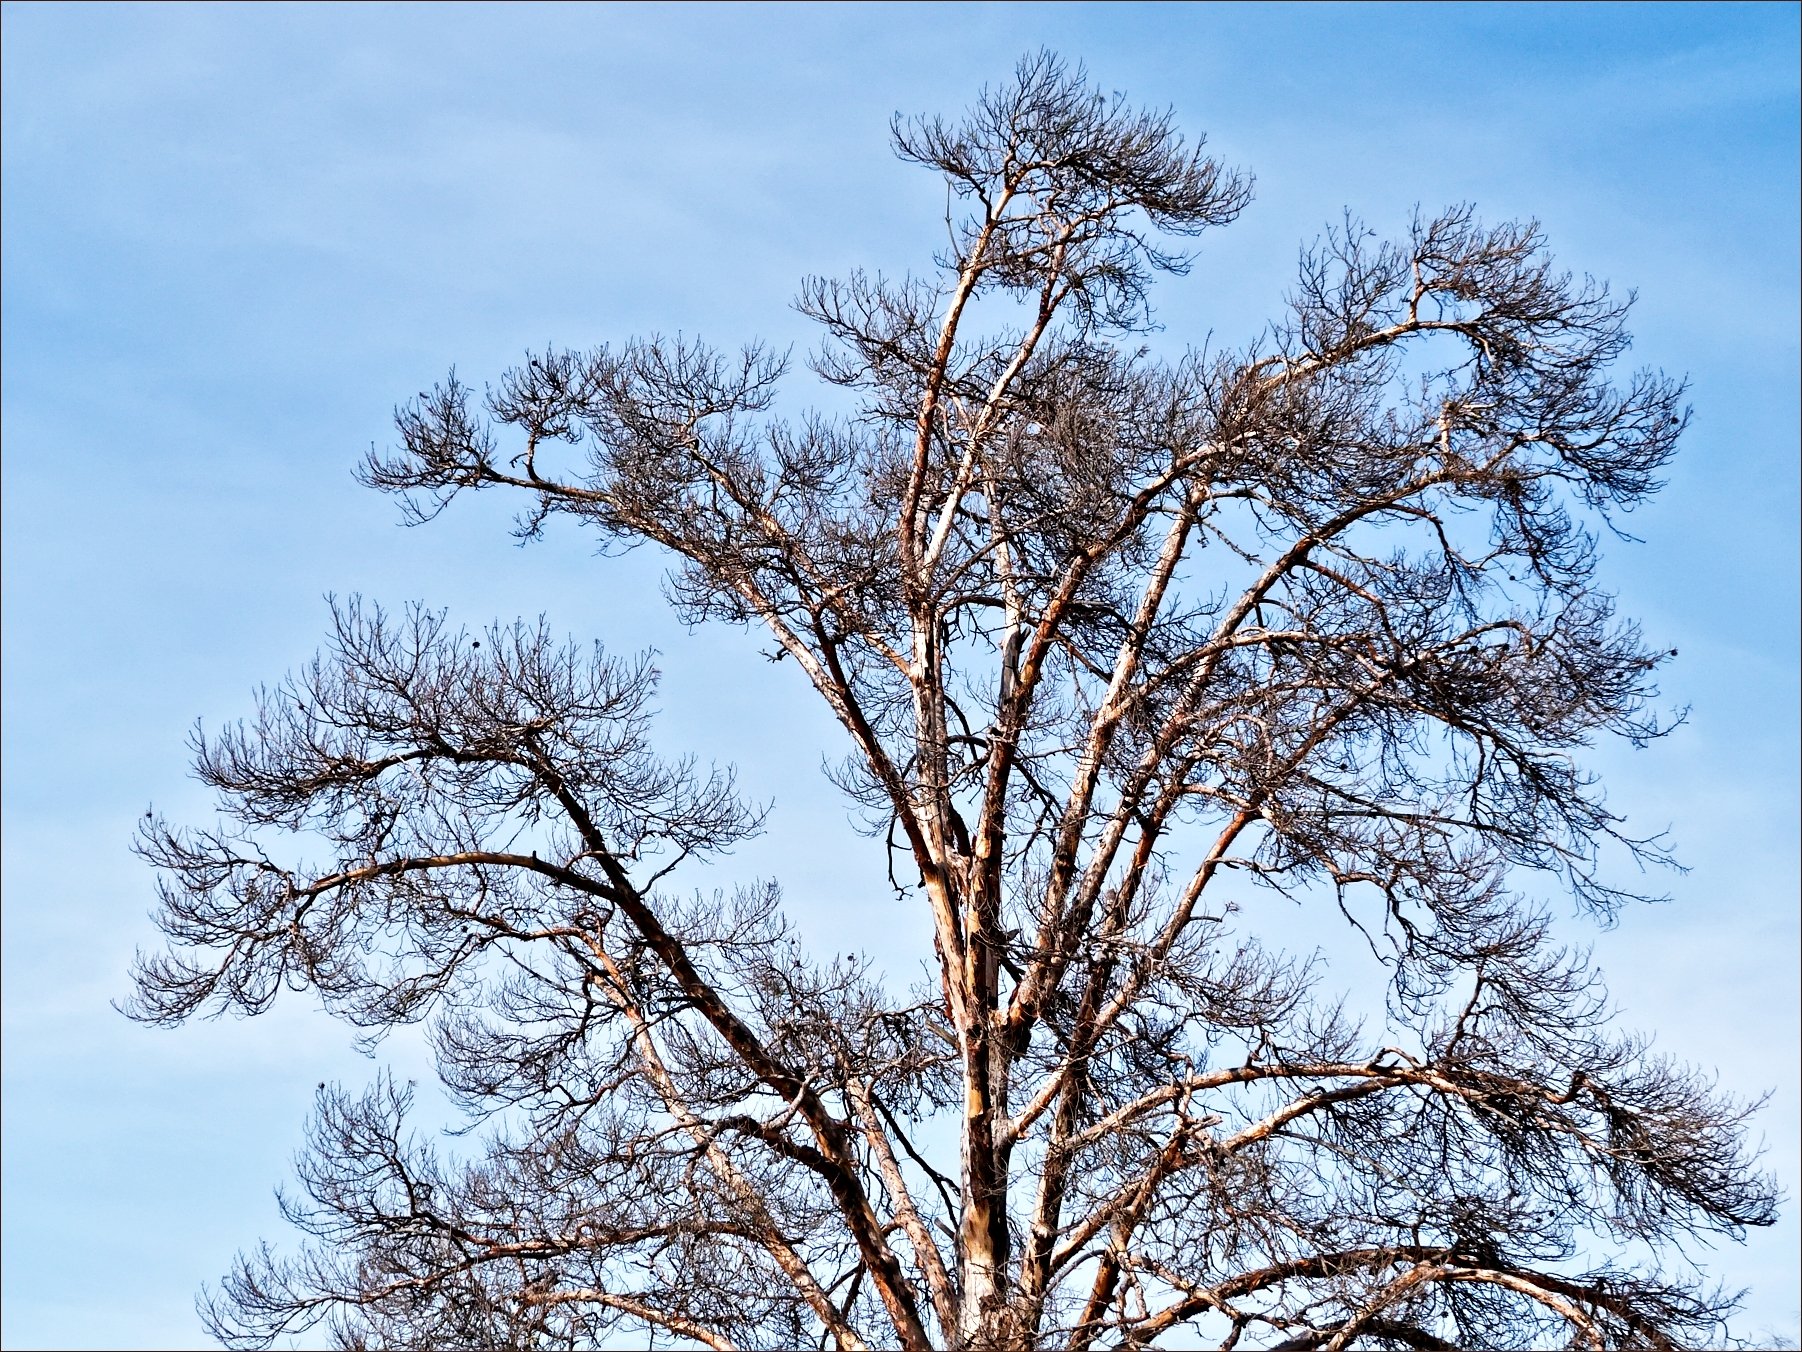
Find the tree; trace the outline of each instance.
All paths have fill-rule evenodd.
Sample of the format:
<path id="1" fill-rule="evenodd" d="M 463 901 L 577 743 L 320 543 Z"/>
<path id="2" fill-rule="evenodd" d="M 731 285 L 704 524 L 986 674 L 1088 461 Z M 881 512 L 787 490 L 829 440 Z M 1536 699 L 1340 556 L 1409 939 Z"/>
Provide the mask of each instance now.
<path id="1" fill-rule="evenodd" d="M 835 777 L 889 855 L 894 891 L 931 911 L 933 979 L 899 996 L 859 957 L 806 958 L 769 882 L 693 891 L 685 879 L 760 825 L 727 774 L 653 752 L 647 712 L 657 673 L 519 623 L 471 635 L 436 612 L 338 604 L 327 650 L 195 753 L 223 814 L 210 830 L 146 820 L 138 847 L 159 870 L 167 953 L 140 961 L 133 1015 L 166 1024 L 307 989 L 368 1036 L 424 1019 L 448 1090 L 490 1133 L 474 1159 L 449 1163 L 407 1130 L 405 1088 L 323 1089 L 288 1216 L 314 1238 L 298 1256 L 248 1255 L 204 1308 L 217 1335 L 253 1347 L 327 1318 L 346 1347 L 587 1346 L 617 1331 L 724 1347 L 1142 1347 L 1169 1336 L 1277 1348 L 1672 1345 L 1714 1335 L 1733 1302 L 1683 1263 L 1685 1241 L 1773 1221 L 1777 1197 L 1741 1140 L 1748 1109 L 1614 1029 L 1596 973 L 1557 940 L 1537 887 L 1607 918 L 1633 897 L 1605 880 L 1606 855 L 1661 861 L 1661 842 L 1630 836 L 1579 759 L 1598 737 L 1657 738 L 1653 653 L 1594 581 L 1598 534 L 1653 491 L 1686 423 L 1682 385 L 1651 371 L 1616 379 L 1628 303 L 1554 268 L 1535 224 L 1484 225 L 1460 206 L 1385 244 L 1351 220 L 1306 253 L 1288 313 L 1252 348 L 1163 359 L 1148 348 L 1150 283 L 1187 265 L 1181 242 L 1238 215 L 1248 181 L 1042 53 L 959 121 L 896 120 L 899 156 L 943 174 L 959 212 L 934 276 L 806 281 L 798 303 L 826 332 L 812 369 L 847 393 L 849 413 L 784 422 L 771 412 L 784 358 L 663 338 L 533 356 L 477 397 L 454 377 L 398 411 L 399 445 L 363 469 L 422 523 L 467 489 L 515 491 L 526 537 L 570 516 L 615 548 L 652 543 L 676 561 L 669 592 L 684 619 L 761 627 L 829 707 L 850 743 Z M 1348 1014 L 1318 965 L 1263 944 L 1272 897 L 1337 908 L 1389 967 L 1388 1011 L 1374 1032 Z"/>

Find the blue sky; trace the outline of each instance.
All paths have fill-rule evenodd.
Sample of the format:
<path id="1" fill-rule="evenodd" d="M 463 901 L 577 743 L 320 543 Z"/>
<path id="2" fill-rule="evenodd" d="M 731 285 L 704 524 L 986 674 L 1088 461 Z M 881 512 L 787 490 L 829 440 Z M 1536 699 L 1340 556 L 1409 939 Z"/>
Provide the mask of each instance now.
<path id="1" fill-rule="evenodd" d="M 1473 200 L 1485 217 L 1538 216 L 1563 264 L 1639 290 L 1636 359 L 1691 376 L 1696 423 L 1663 497 L 1632 520 L 1644 544 L 1610 546 L 1604 575 L 1655 641 L 1682 650 L 1663 684 L 1692 721 L 1653 750 L 1605 749 L 1596 760 L 1635 825 L 1670 829 L 1690 873 L 1670 880 L 1672 905 L 1631 911 L 1609 932 L 1571 920 L 1572 939 L 1592 943 L 1630 1022 L 1743 1094 L 1773 1093 L 1762 1121 L 1771 1166 L 1798 1192 L 1797 8 L 1793 6 L 1460 6 L 92 6 L 5 5 L 3 79 L 3 601 L 4 1059 L 4 1345 L 190 1347 L 200 1336 L 190 1301 L 243 1244 L 283 1234 L 273 1201 L 317 1081 L 376 1072 L 303 997 L 259 1020 L 146 1031 L 113 1013 L 133 948 L 152 944 L 150 877 L 125 848 L 145 807 L 195 819 L 206 803 L 185 772 L 187 729 L 246 712 L 250 691 L 311 654 L 332 592 L 442 604 L 470 623 L 544 613 L 555 629 L 664 655 L 664 740 L 738 765 L 749 789 L 776 802 L 770 834 L 737 856 L 745 871 L 781 877 L 798 918 L 825 942 L 901 950 L 924 934 L 916 918 L 833 904 L 880 877 L 816 769 L 833 731 L 792 678 L 734 632 L 685 633 L 663 614 L 650 556 L 603 560 L 571 533 L 522 550 L 505 538 L 506 506 L 477 501 L 416 532 L 349 473 L 401 401 L 456 366 L 477 382 L 545 341 L 579 346 L 651 330 L 808 344 L 788 301 L 804 273 L 923 267 L 942 234 L 943 190 L 885 149 L 891 112 L 953 111 L 1041 43 L 1086 62 L 1100 83 L 1162 106 L 1257 178 L 1257 201 L 1160 299 L 1166 344 L 1246 341 L 1280 305 L 1299 244 L 1348 207 L 1384 231 L 1451 201 Z M 1743 1333 L 1799 1331 L 1795 1204 L 1780 1227 L 1713 1256 L 1722 1280 L 1751 1287 Z M 417 1042 L 401 1037 L 376 1058 L 427 1079 Z"/>

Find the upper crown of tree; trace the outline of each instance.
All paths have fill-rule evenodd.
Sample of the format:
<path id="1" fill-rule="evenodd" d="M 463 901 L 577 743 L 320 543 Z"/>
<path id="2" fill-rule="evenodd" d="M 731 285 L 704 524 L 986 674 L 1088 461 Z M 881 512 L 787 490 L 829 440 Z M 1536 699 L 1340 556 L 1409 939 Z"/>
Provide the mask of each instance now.
<path id="1" fill-rule="evenodd" d="M 1535 223 L 1486 224 L 1457 206 L 1384 243 L 1350 219 L 1305 253 L 1287 312 L 1251 346 L 1168 359 L 1143 346 L 1151 284 L 1249 201 L 1249 180 L 1049 54 L 1033 55 L 960 121 L 896 120 L 897 153 L 944 176 L 955 211 L 948 249 L 927 275 L 806 280 L 797 303 L 824 331 L 812 368 L 856 401 L 845 416 L 777 416 L 783 358 L 660 338 L 534 356 L 478 393 L 453 377 L 398 411 L 399 443 L 363 471 L 424 521 L 464 490 L 511 490 L 527 535 L 569 517 L 610 544 L 661 546 L 683 616 L 760 627 L 833 711 L 847 742 L 835 775 L 889 855 L 895 894 L 843 904 L 929 908 L 937 955 L 927 987 L 897 994 L 858 955 L 807 960 L 766 882 L 695 893 L 686 879 L 761 823 L 728 776 L 651 749 L 652 671 L 514 624 L 473 639 L 433 611 L 340 604 L 322 657 L 261 697 L 255 718 L 195 744 L 224 816 L 212 830 L 143 824 L 172 950 L 140 965 L 135 1016 L 169 1023 L 306 989 L 369 1034 L 426 1018 L 446 1086 L 492 1134 L 455 1164 L 405 1132 L 406 1092 L 385 1080 L 364 1096 L 324 1088 L 289 1216 L 315 1238 L 298 1256 L 250 1255 L 206 1308 L 221 1337 L 251 1346 L 328 1317 L 344 1347 L 569 1347 L 654 1334 L 722 1347 L 1140 1347 L 1167 1338 L 1295 1349 L 1673 1345 L 1711 1336 L 1732 1302 L 1684 1265 L 1687 1240 L 1772 1221 L 1776 1194 L 1742 1145 L 1743 1107 L 1613 1028 L 1595 973 L 1556 940 L 1535 889 L 1609 916 L 1627 899 L 1600 871 L 1603 851 L 1659 859 L 1609 811 L 1581 756 L 1598 737 L 1656 738 L 1652 653 L 1595 582 L 1597 535 L 1654 490 L 1687 420 L 1680 382 L 1619 370 L 1628 302 L 1554 267 Z M 1347 1014 L 1319 964 L 1280 951 L 1286 900 L 1345 916 L 1389 969 L 1389 1010 L 1373 1029 Z"/>

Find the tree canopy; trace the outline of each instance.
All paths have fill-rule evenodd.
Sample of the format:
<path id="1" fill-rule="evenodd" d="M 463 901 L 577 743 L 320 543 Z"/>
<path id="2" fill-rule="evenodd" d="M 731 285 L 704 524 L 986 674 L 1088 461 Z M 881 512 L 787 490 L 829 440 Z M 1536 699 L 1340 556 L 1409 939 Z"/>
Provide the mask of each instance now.
<path id="1" fill-rule="evenodd" d="M 1043 52 L 955 120 L 896 119 L 895 150 L 950 186 L 952 233 L 930 272 L 805 280 L 797 304 L 823 331 L 811 370 L 845 392 L 839 412 L 779 416 L 784 355 L 658 337 L 533 355 L 477 392 L 454 377 L 398 410 L 398 443 L 362 471 L 422 523 L 467 490 L 511 491 L 528 537 L 569 517 L 611 547 L 661 547 L 682 617 L 762 628 L 843 726 L 836 778 L 889 867 L 895 895 L 844 906 L 924 904 L 936 939 L 930 980 L 896 991 L 860 956 L 810 957 L 769 880 L 703 881 L 762 820 L 729 775 L 652 748 L 653 669 L 515 622 L 472 633 L 432 610 L 340 603 L 322 655 L 260 696 L 255 716 L 195 745 L 222 814 L 211 828 L 146 820 L 139 849 L 159 870 L 168 952 L 141 960 L 133 1015 L 166 1024 L 307 989 L 367 1035 L 425 1019 L 445 1086 L 488 1135 L 454 1161 L 408 1130 L 405 1088 L 323 1089 L 288 1216 L 312 1238 L 298 1254 L 250 1253 L 206 1307 L 219 1336 L 252 1347 L 326 1319 L 344 1347 L 582 1347 L 623 1335 L 727 1347 L 1417 1347 L 1670 1346 L 1714 1336 L 1733 1302 L 1685 1263 L 1692 1242 L 1773 1220 L 1777 1195 L 1742 1141 L 1747 1108 L 1615 1028 L 1596 972 L 1555 934 L 1550 896 L 1607 918 L 1630 900 L 1605 863 L 1664 856 L 1610 811 L 1582 756 L 1601 737 L 1657 738 L 1655 652 L 1597 582 L 1598 540 L 1656 488 L 1688 420 L 1680 381 L 1622 368 L 1629 298 L 1557 269 L 1534 222 L 1485 223 L 1457 205 L 1384 242 L 1351 218 L 1306 251 L 1285 312 L 1244 348 L 1154 350 L 1150 289 L 1250 200 L 1249 178 Z M 1355 1019 L 1321 963 L 1284 952 L 1273 898 L 1339 910 L 1389 968 L 1386 1017 Z"/>

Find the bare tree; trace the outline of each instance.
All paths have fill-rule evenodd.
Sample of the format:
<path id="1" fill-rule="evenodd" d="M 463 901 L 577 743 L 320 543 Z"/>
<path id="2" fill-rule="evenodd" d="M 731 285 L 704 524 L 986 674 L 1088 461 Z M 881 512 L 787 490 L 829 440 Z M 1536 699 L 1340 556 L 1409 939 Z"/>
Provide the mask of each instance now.
<path id="1" fill-rule="evenodd" d="M 516 624 L 472 636 L 435 613 L 340 605 L 325 654 L 261 698 L 255 718 L 195 745 L 224 815 L 210 831 L 146 821 L 140 849 L 160 871 L 168 953 L 141 962 L 133 1014 L 163 1024 L 307 989 L 368 1035 L 427 1018 L 445 1085 L 491 1132 L 473 1159 L 449 1163 L 407 1129 L 405 1090 L 323 1091 L 288 1216 L 314 1238 L 298 1256 L 249 1255 L 204 1308 L 221 1338 L 252 1347 L 326 1319 L 344 1347 L 585 1347 L 616 1333 L 723 1347 L 1223 1347 L 1666 1347 L 1715 1336 L 1733 1302 L 1684 1261 L 1690 1241 L 1772 1222 L 1777 1195 L 1742 1143 L 1747 1108 L 1614 1030 L 1594 972 L 1554 940 L 1534 888 L 1606 916 L 1630 898 L 1602 879 L 1603 854 L 1660 858 L 1607 810 L 1579 755 L 1601 735 L 1650 740 L 1658 662 L 1593 581 L 1597 534 L 1654 489 L 1686 421 L 1681 385 L 1649 371 L 1617 379 L 1627 302 L 1553 268 L 1535 224 L 1484 225 L 1457 207 L 1384 244 L 1351 222 L 1306 253 L 1288 311 L 1254 347 L 1161 361 L 1143 346 L 1150 283 L 1188 265 L 1180 243 L 1242 209 L 1248 181 L 1183 143 L 1169 116 L 1134 112 L 1041 53 L 960 121 L 896 120 L 898 154 L 945 176 L 961 214 L 935 274 L 806 281 L 798 304 L 826 333 L 812 368 L 855 402 L 848 416 L 773 417 L 782 358 L 657 339 L 532 357 L 477 397 L 453 378 L 398 413 L 399 445 L 364 471 L 422 521 L 469 488 L 518 492 L 525 535 L 571 516 L 612 545 L 657 544 L 677 561 L 670 591 L 685 619 L 762 626 L 832 710 L 850 743 L 837 779 L 889 852 L 896 891 L 930 908 L 937 969 L 904 998 L 855 958 L 807 959 L 765 882 L 709 893 L 676 881 L 760 825 L 726 775 L 655 755 L 646 722 L 655 673 Z M 1348 1015 L 1316 965 L 1259 943 L 1279 896 L 1340 910 L 1390 969 L 1388 1012 L 1373 1031 Z"/>

